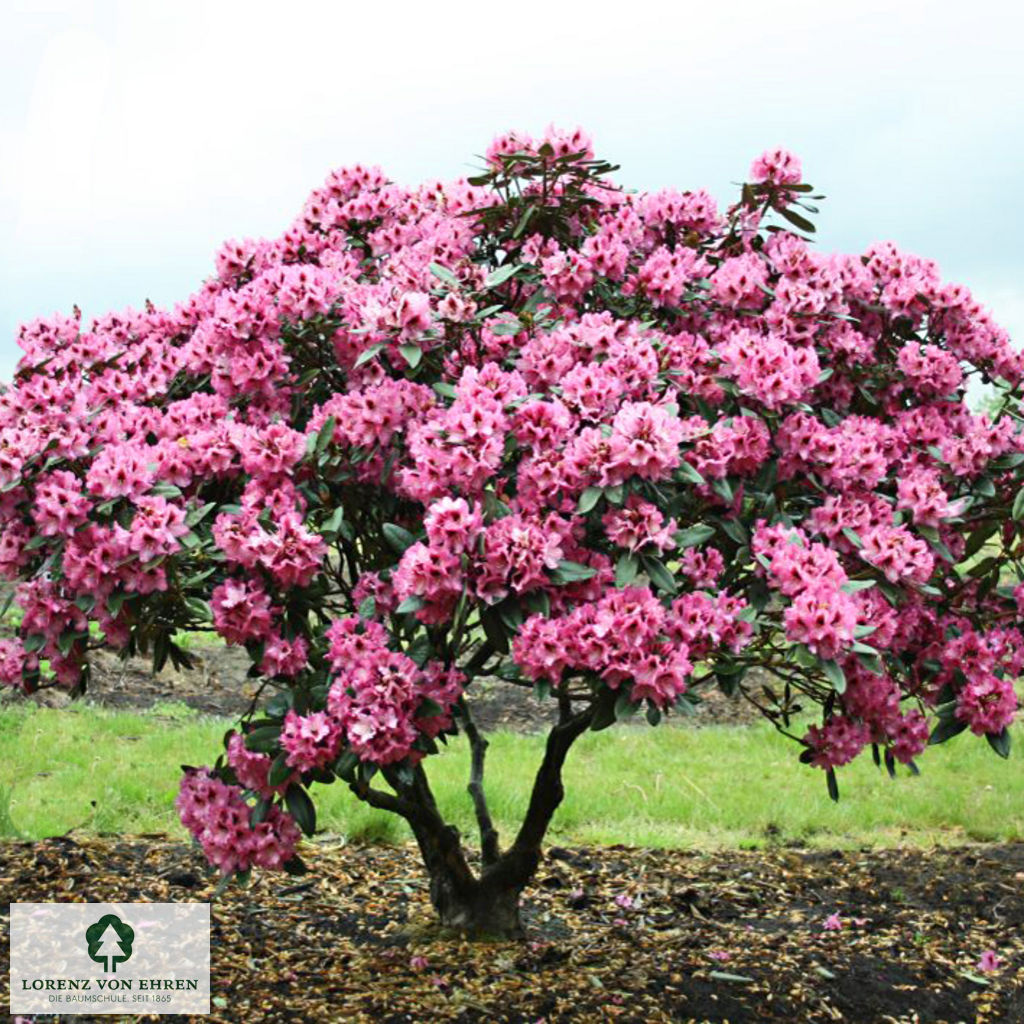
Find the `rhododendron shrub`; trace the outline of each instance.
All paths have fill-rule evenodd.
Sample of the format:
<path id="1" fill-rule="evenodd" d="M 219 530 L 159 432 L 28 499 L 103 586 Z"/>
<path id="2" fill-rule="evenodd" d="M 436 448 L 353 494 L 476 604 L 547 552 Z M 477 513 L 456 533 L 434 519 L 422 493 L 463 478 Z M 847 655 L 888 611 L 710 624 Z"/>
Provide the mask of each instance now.
<path id="1" fill-rule="evenodd" d="M 422 852 L 440 918 L 467 931 L 517 932 L 519 895 L 538 867 L 543 837 L 563 796 L 562 766 L 575 739 L 640 710 L 651 723 L 694 706 L 708 686 L 744 696 L 800 746 L 800 761 L 822 769 L 835 796 L 836 769 L 870 747 L 878 763 L 913 765 L 927 744 L 969 729 L 1006 755 L 1024 649 L 1019 628 L 1024 592 L 1014 585 L 1022 549 L 1021 355 L 964 287 L 942 283 L 936 265 L 883 242 L 858 255 L 823 254 L 809 245 L 812 190 L 793 155 L 777 149 L 757 159 L 736 203 L 721 211 L 707 191 L 631 193 L 616 186 L 584 134 L 551 130 L 540 140 L 512 133 L 494 141 L 479 177 L 406 189 L 362 165 L 333 172 L 280 239 L 228 242 L 216 257 L 216 274 L 179 307 L 107 315 L 84 327 L 77 312 L 23 326 L 18 375 L 0 398 L 0 564 L 24 612 L 18 639 L 0 641 L 0 679 L 22 690 L 87 687 L 90 651 L 103 644 L 188 668 L 180 634 L 210 628 L 248 652 L 260 693 L 211 768 L 186 768 L 177 802 L 183 823 L 226 877 L 257 867 L 299 870 L 298 837 L 315 829 L 315 787 L 341 780 L 358 799 L 405 818 Z M 519 830 L 501 838 L 487 809 L 484 739 L 473 721 L 474 682 L 484 676 L 532 691 L 558 709 Z M 472 748 L 469 789 L 481 835 L 479 868 L 431 795 L 429 759 L 460 733 Z M 1001 389 L 994 415 L 975 414 L 964 401 L 971 377 Z M 805 730 L 795 724 L 817 707 L 821 720 Z"/>

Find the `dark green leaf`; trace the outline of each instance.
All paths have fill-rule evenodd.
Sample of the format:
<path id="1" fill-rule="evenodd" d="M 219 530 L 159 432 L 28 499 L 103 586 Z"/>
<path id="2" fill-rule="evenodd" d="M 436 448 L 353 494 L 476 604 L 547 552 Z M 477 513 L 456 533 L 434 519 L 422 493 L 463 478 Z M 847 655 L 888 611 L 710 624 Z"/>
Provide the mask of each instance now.
<path id="1" fill-rule="evenodd" d="M 712 481 L 712 489 L 725 501 L 729 503 L 733 502 L 734 494 L 733 488 L 728 478 L 717 478 Z"/>
<path id="2" fill-rule="evenodd" d="M 845 692 L 846 686 L 846 678 L 842 668 L 834 659 L 826 659 L 821 662 L 823 671 L 836 693 L 841 694 Z"/>
<path id="3" fill-rule="evenodd" d="M 621 720 L 633 716 L 639 709 L 639 705 L 632 701 L 628 692 L 624 691 L 619 693 L 614 706 L 616 720 Z"/>
<path id="4" fill-rule="evenodd" d="M 848 580 L 840 586 L 844 592 L 851 593 L 872 588 L 877 584 L 874 580 Z"/>
<path id="5" fill-rule="evenodd" d="M 275 725 L 257 728 L 244 735 L 245 746 L 249 749 L 256 752 L 269 753 L 277 750 L 280 731 L 280 727 Z"/>
<path id="6" fill-rule="evenodd" d="M 699 525 L 678 530 L 673 537 L 680 549 L 699 546 L 712 537 L 715 532 L 714 527 L 707 525 Z"/>
<path id="7" fill-rule="evenodd" d="M 185 522 L 187 526 L 192 527 L 196 525 L 204 519 L 216 506 L 216 502 L 211 502 L 190 511 L 186 517 Z"/>
<path id="8" fill-rule="evenodd" d="M 385 348 L 385 344 L 381 343 L 369 347 L 361 353 L 355 361 L 354 368 L 358 368 L 372 359 Z"/>
<path id="9" fill-rule="evenodd" d="M 401 555 L 416 542 L 415 536 L 405 529 L 393 523 L 385 523 L 382 528 L 383 534 L 389 545 L 395 550 L 397 554 Z"/>
<path id="10" fill-rule="evenodd" d="M 315 831 L 316 823 L 316 813 L 314 805 L 304 788 L 296 784 L 292 784 L 285 793 L 285 802 L 289 812 L 295 820 L 301 830 L 308 836 L 312 836 Z"/>
<path id="11" fill-rule="evenodd" d="M 334 509 L 330 517 L 320 526 L 320 533 L 327 537 L 334 537 L 338 532 L 344 519 L 344 509 L 341 505 Z"/>
<path id="12" fill-rule="evenodd" d="M 317 435 L 314 450 L 315 454 L 319 456 L 325 451 L 333 438 L 336 422 L 334 416 L 329 416 L 324 423 Z"/>
<path id="13" fill-rule="evenodd" d="M 588 580 L 595 575 L 596 570 L 591 567 L 567 560 L 562 560 L 551 573 L 551 579 L 558 584 L 566 584 Z"/>
<path id="14" fill-rule="evenodd" d="M 484 630 L 485 635 L 493 648 L 498 652 L 504 654 L 509 652 L 509 643 L 505 625 L 500 616 L 492 606 L 481 605 L 479 614 L 481 624 Z"/>
<path id="15" fill-rule="evenodd" d="M 415 369 L 421 362 L 423 353 L 419 346 L 412 344 L 403 344 L 399 346 L 399 351 L 411 369 Z"/>
<path id="16" fill-rule="evenodd" d="M 1008 729 L 1004 728 L 999 734 L 986 734 L 986 739 L 993 750 L 1001 757 L 1008 758 L 1011 750 L 1011 735 Z"/>
<path id="17" fill-rule="evenodd" d="M 744 524 L 735 518 L 721 519 L 721 525 L 724 532 L 736 543 L 741 545 L 746 544 L 749 539 L 749 535 Z"/>
<path id="18" fill-rule="evenodd" d="M 643 568 L 654 586 L 661 591 L 671 594 L 675 594 L 677 590 L 676 581 L 670 572 L 660 560 L 652 556 L 643 555 L 642 560 Z"/>
<path id="19" fill-rule="evenodd" d="M 639 563 L 635 554 L 629 553 L 624 553 L 618 559 L 616 565 L 616 585 L 621 588 L 626 587 L 633 583 L 639 570 Z"/>
<path id="20" fill-rule="evenodd" d="M 816 230 L 814 224 L 790 208 L 780 208 L 779 211 L 784 218 L 799 229 L 808 233 L 814 233 Z"/>
<path id="21" fill-rule="evenodd" d="M 1011 515 L 1014 520 L 1020 520 L 1024 515 L 1024 487 L 1016 495 L 1012 506 Z"/>
<path id="22" fill-rule="evenodd" d="M 514 265 L 506 265 L 491 272 L 485 280 L 485 289 L 491 289 L 499 286 L 508 280 L 522 268 L 521 264 Z"/>
<path id="23" fill-rule="evenodd" d="M 967 723 L 954 717 L 950 716 L 940 718 L 929 737 L 929 745 L 937 745 L 945 742 L 964 731 L 967 727 Z"/>
<path id="24" fill-rule="evenodd" d="M 838 802 L 839 798 L 839 790 L 835 771 L 833 768 L 829 768 L 826 773 L 827 787 L 829 796 L 834 802 Z"/>
<path id="25" fill-rule="evenodd" d="M 705 479 L 690 463 L 683 461 L 674 474 L 678 480 L 684 481 L 688 481 L 695 484 L 705 484 Z"/>
<path id="26" fill-rule="evenodd" d="M 272 787 L 276 787 L 281 785 L 286 782 L 291 775 L 293 770 L 287 763 L 287 753 L 283 751 L 276 756 L 271 765 L 267 775 L 268 784 Z"/>
<path id="27" fill-rule="evenodd" d="M 583 491 L 579 499 L 577 507 L 578 512 L 583 515 L 589 512 L 597 505 L 603 494 L 602 487 L 590 486 Z"/>
<path id="28" fill-rule="evenodd" d="M 428 267 L 432 274 L 446 284 L 453 288 L 459 288 L 459 280 L 455 274 L 447 268 L 435 262 L 431 262 Z"/>

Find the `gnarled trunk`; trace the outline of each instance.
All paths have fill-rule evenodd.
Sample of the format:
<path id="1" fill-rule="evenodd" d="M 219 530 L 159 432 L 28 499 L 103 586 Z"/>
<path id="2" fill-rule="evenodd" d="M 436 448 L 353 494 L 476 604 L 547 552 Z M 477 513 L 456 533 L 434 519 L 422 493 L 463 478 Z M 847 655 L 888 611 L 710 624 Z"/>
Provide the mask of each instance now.
<path id="1" fill-rule="evenodd" d="M 521 939 L 524 933 L 520 912 L 521 887 L 497 888 L 478 880 L 468 890 L 451 887 L 449 879 L 441 875 L 432 875 L 430 881 L 431 901 L 443 926 L 454 929 L 470 938 Z"/>
<path id="2" fill-rule="evenodd" d="M 386 767 L 383 773 L 396 792 L 396 797 L 357 784 L 352 787 L 363 800 L 404 816 L 414 833 L 429 879 L 430 898 L 441 924 L 473 938 L 520 938 L 523 934 L 520 906 L 521 894 L 536 872 L 541 860 L 541 844 L 554 813 L 565 795 L 560 772 L 571 744 L 589 726 L 594 713 L 589 709 L 574 716 L 567 714 L 548 736 L 544 758 L 535 779 L 527 812 L 513 844 L 503 854 L 500 850 L 497 833 L 487 811 L 482 788 L 483 756 L 486 744 L 471 724 L 468 729 L 473 747 L 473 773 L 469 789 L 474 801 L 481 834 L 482 869 L 477 876 L 467 862 L 458 830 L 444 821 L 438 809 L 422 766 L 414 768 L 411 780 Z"/>

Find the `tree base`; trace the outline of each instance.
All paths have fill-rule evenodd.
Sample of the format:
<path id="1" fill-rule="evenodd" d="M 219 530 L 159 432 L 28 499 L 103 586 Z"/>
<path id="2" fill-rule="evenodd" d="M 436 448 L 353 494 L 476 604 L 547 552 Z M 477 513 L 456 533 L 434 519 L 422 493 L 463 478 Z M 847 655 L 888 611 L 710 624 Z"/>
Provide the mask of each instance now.
<path id="1" fill-rule="evenodd" d="M 519 892 L 498 894 L 478 893 L 464 899 L 447 901 L 443 907 L 436 907 L 441 926 L 475 941 L 498 940 L 502 941 L 523 939 L 524 933 L 520 911 Z"/>

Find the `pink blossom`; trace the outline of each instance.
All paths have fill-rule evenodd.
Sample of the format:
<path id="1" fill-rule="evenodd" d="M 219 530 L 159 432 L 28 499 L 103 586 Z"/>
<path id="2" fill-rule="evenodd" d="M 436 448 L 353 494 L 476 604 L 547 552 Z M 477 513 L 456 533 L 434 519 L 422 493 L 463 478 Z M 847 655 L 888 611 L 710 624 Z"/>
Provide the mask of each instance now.
<path id="1" fill-rule="evenodd" d="M 302 636 L 291 639 L 274 635 L 265 644 L 263 657 L 260 664 L 260 671 L 267 676 L 289 678 L 298 675 L 307 665 L 309 650 L 307 641 Z"/>
<path id="2" fill-rule="evenodd" d="M 855 758 L 869 741 L 870 734 L 866 726 L 843 716 L 831 716 L 822 727 L 810 726 L 804 738 L 813 755 L 811 763 L 821 768 L 834 768 L 848 763 Z"/>
<path id="3" fill-rule="evenodd" d="M 160 556 L 172 554 L 180 548 L 180 537 L 189 532 L 185 522 L 185 513 L 183 509 L 169 503 L 162 496 L 140 497 L 135 503 L 135 514 L 130 527 L 128 543 L 129 549 L 137 554 L 142 563 L 148 562 Z"/>
<path id="4" fill-rule="evenodd" d="M 277 806 L 271 806 L 263 820 L 255 826 L 250 825 L 250 809 L 242 796 L 242 791 L 219 780 L 207 768 L 185 772 L 175 804 L 183 824 L 200 844 L 207 859 L 225 875 L 246 870 L 253 866 L 277 869 L 293 857 L 300 835 L 294 820 Z"/>
<path id="5" fill-rule="evenodd" d="M 798 158 L 785 149 L 780 147 L 773 149 L 767 150 L 753 162 L 750 171 L 751 180 L 757 182 L 770 182 L 774 184 L 796 184 L 802 180 L 802 173 L 801 164 Z"/>
<path id="6" fill-rule="evenodd" d="M 671 519 L 666 521 L 658 507 L 632 494 L 622 509 L 612 509 L 601 518 L 609 540 L 618 546 L 634 552 L 648 546 L 659 552 L 663 552 L 675 546 L 673 535 L 677 524 Z"/>
<path id="7" fill-rule="evenodd" d="M 1003 959 L 993 950 L 985 950 L 981 954 L 975 968 L 986 973 L 995 973 L 1002 967 Z"/>
<path id="8" fill-rule="evenodd" d="M 850 595 L 826 583 L 817 582 L 797 594 L 784 614 L 787 638 L 802 643 L 822 658 L 833 658 L 853 640 L 856 623 L 856 604 Z"/>
<path id="9" fill-rule="evenodd" d="M 214 589 L 211 601 L 214 625 L 219 633 L 230 643 L 243 643 L 265 637 L 270 633 L 272 625 L 272 611 L 269 597 L 258 583 L 229 579 Z"/>
<path id="10" fill-rule="evenodd" d="M 285 717 L 280 736 L 281 747 L 286 753 L 286 763 L 301 772 L 326 767 L 337 758 L 342 739 L 342 733 L 337 723 L 329 716 L 320 711 L 300 716 L 292 709 Z"/>

